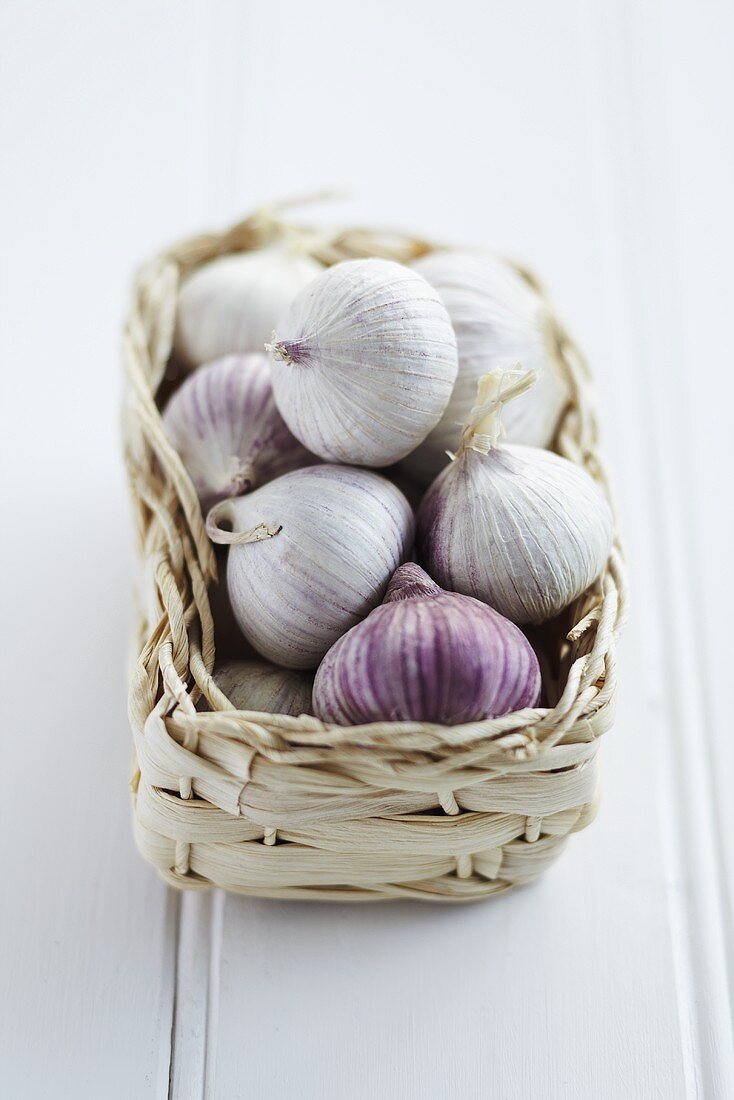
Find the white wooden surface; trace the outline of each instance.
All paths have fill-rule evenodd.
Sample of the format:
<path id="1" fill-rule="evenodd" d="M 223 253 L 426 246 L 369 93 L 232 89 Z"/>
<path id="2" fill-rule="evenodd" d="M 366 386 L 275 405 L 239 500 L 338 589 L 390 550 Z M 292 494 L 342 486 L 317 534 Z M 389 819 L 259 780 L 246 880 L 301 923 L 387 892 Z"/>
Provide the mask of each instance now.
<path id="1" fill-rule="evenodd" d="M 732 1034 L 734 834 L 730 716 L 732 589 L 732 292 L 734 145 L 730 121 L 734 11 L 726 0 L 516 0 L 350 4 L 288 0 L 132 0 L 114 7 L 83 0 L 6 0 L 0 8 L 0 346 L 4 610 L 0 914 L 0 1096 L 29 1098 L 381 1099 L 734 1097 Z M 119 330 L 131 268 L 161 243 L 202 226 L 223 224 L 262 200 L 327 186 L 353 186 L 357 198 L 326 214 L 343 221 L 384 221 L 458 241 L 478 237 L 541 270 L 596 367 L 607 446 L 629 541 L 634 608 L 621 653 L 622 692 L 616 729 L 606 743 L 603 811 L 543 882 L 485 905 L 449 911 L 406 904 L 355 908 L 169 894 L 132 848 L 126 783 L 130 749 L 124 702 L 131 541 L 118 445 Z"/>

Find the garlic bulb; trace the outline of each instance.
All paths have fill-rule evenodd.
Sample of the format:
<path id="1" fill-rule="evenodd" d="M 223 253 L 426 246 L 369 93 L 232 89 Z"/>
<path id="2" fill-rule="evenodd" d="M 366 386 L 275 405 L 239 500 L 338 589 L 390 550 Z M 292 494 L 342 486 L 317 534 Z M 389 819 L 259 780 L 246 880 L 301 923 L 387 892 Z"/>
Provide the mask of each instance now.
<path id="1" fill-rule="evenodd" d="M 405 468 L 426 486 L 448 462 L 446 451 L 456 451 L 462 428 L 473 406 L 480 378 L 492 369 L 512 367 L 517 362 L 537 373 L 539 379 L 532 392 L 509 408 L 503 418 L 507 442 L 548 447 L 554 437 L 561 413 L 568 399 L 568 388 L 549 350 L 548 313 L 540 297 L 509 265 L 488 254 L 453 251 L 437 251 L 418 260 L 412 266 L 437 290 L 446 306 L 457 337 L 459 364 L 458 376 L 451 398 L 439 423 L 417 450 L 404 461 Z"/>
<path id="2" fill-rule="evenodd" d="M 232 254 L 219 257 L 196 269 L 184 279 L 179 294 L 174 345 L 181 358 L 190 366 L 197 366 L 232 353 L 261 352 L 279 317 L 296 294 L 324 269 L 309 256 L 281 244 L 259 250 Z"/>
<path id="3" fill-rule="evenodd" d="M 280 323 L 269 348 L 273 356 L 273 384 L 277 405 L 295 436 L 313 452 L 328 460 L 370 466 L 385 466 L 397 461 L 419 444 L 440 419 L 450 396 L 457 372 L 456 341 L 447 312 L 438 295 L 419 274 L 391 260 L 367 259 L 341 262 L 328 269 L 296 297 Z"/>
<path id="4" fill-rule="evenodd" d="M 355 725 L 383 720 L 433 722 L 451 725 L 494 717 L 537 704 L 540 692 L 540 671 L 535 653 L 520 629 L 488 606 L 471 597 L 443 591 L 418 565 L 409 562 L 395 571 L 383 603 L 335 643 L 318 667 L 313 690 L 313 709 L 317 717 L 334 724 Z"/>
<path id="5" fill-rule="evenodd" d="M 167 403 L 163 418 L 167 436 L 179 454 L 194 484 L 204 509 L 226 497 L 240 495 L 292 469 L 314 463 L 314 457 L 294 439 L 279 413 L 273 399 L 269 362 L 264 353 L 240 356 L 228 356 L 202 367 L 187 378 Z"/>
<path id="6" fill-rule="evenodd" d="M 237 709 L 275 714 L 286 714 L 295 716 L 311 713 L 311 699 L 313 676 L 309 673 L 280 668 L 262 661 L 231 660 L 215 667 L 213 677 L 218 687 Z"/>
<path id="7" fill-rule="evenodd" d="M 599 487 L 582 468 L 547 450 L 516 445 L 497 445 L 499 411 L 504 402 L 526 390 L 533 380 L 532 373 L 495 371 L 481 379 L 477 406 L 472 410 L 456 457 L 427 490 L 418 514 L 417 544 L 419 560 L 444 587 L 479 598 L 516 623 L 540 623 L 557 614 L 599 577 L 611 550 L 613 522 L 611 510 Z"/>
<path id="8" fill-rule="evenodd" d="M 288 668 L 314 668 L 335 641 L 380 602 L 392 573 L 408 554 L 413 540 L 413 513 L 401 492 L 382 476 L 363 470 L 327 465 L 301 469 L 285 475 L 248 495 L 217 504 L 207 517 L 207 530 L 214 541 L 230 544 L 227 575 L 231 603 L 240 628 L 257 651 L 269 659 Z M 218 526 L 224 520 L 233 526 L 233 534 Z"/>

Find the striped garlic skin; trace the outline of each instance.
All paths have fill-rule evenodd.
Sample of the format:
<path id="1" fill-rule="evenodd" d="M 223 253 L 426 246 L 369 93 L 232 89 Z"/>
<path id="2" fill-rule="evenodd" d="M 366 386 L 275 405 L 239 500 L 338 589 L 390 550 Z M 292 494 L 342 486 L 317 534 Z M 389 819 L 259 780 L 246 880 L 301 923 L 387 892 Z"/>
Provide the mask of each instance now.
<path id="1" fill-rule="evenodd" d="M 606 563 L 612 544 L 613 521 L 611 510 L 599 487 L 583 469 L 549 451 L 516 445 L 502 445 L 482 454 L 467 447 L 439 476 L 426 493 L 418 513 L 417 546 L 419 561 L 446 588 L 479 598 L 516 623 L 541 623 L 559 613 L 599 577 Z"/>
<path id="2" fill-rule="evenodd" d="M 337 641 L 317 670 L 313 692 L 313 711 L 321 720 L 338 725 L 355 725 L 379 721 L 420 721 L 452 725 L 498 716 L 538 704 L 541 683 L 539 666 L 534 651 L 518 627 L 481 602 L 470 597 L 442 591 L 419 566 L 410 563 L 398 568 L 390 584 L 384 603 Z"/>
<path id="3" fill-rule="evenodd" d="M 311 701 L 313 678 L 312 673 L 280 668 L 263 661 L 231 660 L 215 666 L 213 677 L 218 687 L 237 709 L 267 713 L 297 716 L 311 713 Z"/>
<path id="4" fill-rule="evenodd" d="M 446 451 L 456 452 L 462 428 L 475 401 L 479 379 L 486 373 L 497 368 L 511 368 L 517 364 L 537 372 L 539 381 L 524 399 L 507 407 L 502 416 L 507 442 L 546 447 L 552 442 L 563 409 L 568 399 L 568 389 L 548 351 L 547 314 L 541 299 L 513 269 L 499 259 L 487 254 L 456 251 L 437 251 L 417 260 L 412 266 L 437 290 L 446 306 L 457 337 L 459 364 L 458 376 L 451 398 L 439 423 L 421 445 L 403 463 L 406 470 L 425 485 L 429 484 L 448 462 Z"/>
<path id="5" fill-rule="evenodd" d="M 313 464 L 314 458 L 291 434 L 279 413 L 273 397 L 269 362 L 264 353 L 241 356 L 228 356 L 199 368 L 185 380 L 168 402 L 163 417 L 166 434 L 183 461 L 205 510 L 219 500 L 246 492 L 292 469 Z"/>
<path id="6" fill-rule="evenodd" d="M 183 282 L 179 294 L 174 343 L 178 355 L 192 368 L 232 353 L 262 352 L 280 316 L 298 292 L 324 269 L 310 256 L 277 244 L 261 250 L 237 253 L 219 257 L 193 271 Z"/>
<path id="7" fill-rule="evenodd" d="M 229 547 L 227 575 L 231 604 L 240 628 L 257 651 L 271 661 L 289 668 L 315 668 L 333 643 L 381 601 L 391 575 L 412 548 L 414 528 L 413 513 L 401 492 L 381 475 L 359 469 L 323 465 L 294 471 L 231 503 L 235 531 L 251 530 L 259 524 L 282 525 L 281 532 L 263 541 Z"/>
<path id="8" fill-rule="evenodd" d="M 401 459 L 423 440 L 443 415 L 458 370 L 456 341 L 447 312 L 438 295 L 419 274 L 391 260 L 370 259 L 341 262 L 326 270 L 297 297 L 277 327 L 272 346 L 274 392 L 281 413 L 295 435 L 309 449 L 327 460 L 370 466 L 386 466 Z"/>

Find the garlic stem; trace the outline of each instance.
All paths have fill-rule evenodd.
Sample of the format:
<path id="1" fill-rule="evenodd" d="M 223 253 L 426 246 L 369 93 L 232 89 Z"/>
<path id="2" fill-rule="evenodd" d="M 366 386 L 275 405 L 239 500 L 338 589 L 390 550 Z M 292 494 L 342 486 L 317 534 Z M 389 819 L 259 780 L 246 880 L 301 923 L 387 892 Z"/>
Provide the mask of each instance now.
<path id="1" fill-rule="evenodd" d="M 268 525 L 261 522 L 251 529 L 244 531 L 228 530 L 220 526 L 220 521 L 234 523 L 234 515 L 231 498 L 215 504 L 210 510 L 206 519 L 206 532 L 211 540 L 220 545 L 243 545 L 265 540 L 276 536 L 282 529 L 282 525 Z"/>
<path id="2" fill-rule="evenodd" d="M 524 393 L 534 385 L 538 377 L 536 370 L 524 371 L 519 363 L 512 369 L 498 368 L 487 373 L 481 377 L 478 384 L 476 405 L 472 408 L 463 431 L 459 452 L 469 448 L 485 455 L 497 445 L 502 434 L 501 411 L 505 404 Z"/>
<path id="3" fill-rule="evenodd" d="M 443 590 L 430 578 L 420 566 L 413 562 L 408 562 L 400 566 L 393 575 L 387 589 L 383 604 L 391 603 L 409 599 L 426 599 L 445 594 Z"/>

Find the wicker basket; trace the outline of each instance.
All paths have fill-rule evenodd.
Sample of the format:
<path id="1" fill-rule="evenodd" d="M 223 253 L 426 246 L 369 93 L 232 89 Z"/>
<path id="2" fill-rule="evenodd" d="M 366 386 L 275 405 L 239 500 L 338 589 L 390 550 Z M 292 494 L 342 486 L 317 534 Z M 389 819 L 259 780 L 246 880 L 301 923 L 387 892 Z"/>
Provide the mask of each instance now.
<path id="1" fill-rule="evenodd" d="M 159 409 L 176 377 L 170 361 L 178 278 L 215 255 L 258 248 L 295 229 L 261 212 L 221 234 L 199 236 L 169 250 L 144 268 L 137 282 L 125 336 L 127 384 L 124 421 L 126 456 L 141 558 L 139 633 L 129 701 L 137 764 L 133 783 L 136 839 L 141 852 L 173 886 L 188 888 L 218 887 L 265 897 L 364 900 L 403 897 L 457 901 L 482 898 L 536 878 L 558 856 L 569 834 L 585 827 L 594 817 L 597 799 L 599 738 L 612 722 L 616 685 L 614 643 L 621 616 L 624 587 L 622 554 L 616 542 L 602 580 L 537 639 L 542 656 L 547 706 L 455 728 L 416 723 L 376 724 L 352 728 L 327 727 L 316 719 L 236 711 L 211 680 L 216 638 L 209 597 L 216 597 L 217 558 L 207 538 L 195 490 L 163 432 Z M 572 398 L 557 435 L 556 449 L 605 483 L 596 452 L 596 429 L 585 363 L 563 329 L 557 324 L 552 338 L 558 366 L 568 378 Z M 324 263 L 374 254 L 409 262 L 432 247 L 415 238 L 356 230 L 329 236 L 310 233 L 309 248 Z"/>

